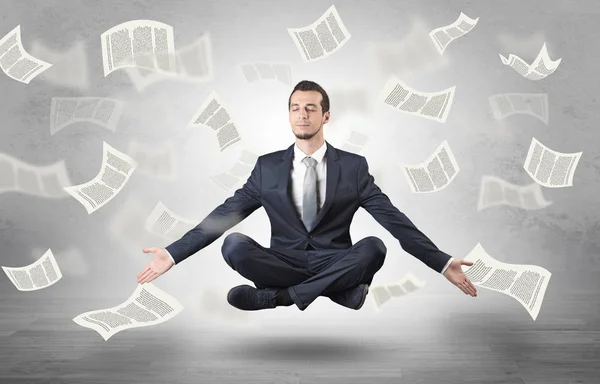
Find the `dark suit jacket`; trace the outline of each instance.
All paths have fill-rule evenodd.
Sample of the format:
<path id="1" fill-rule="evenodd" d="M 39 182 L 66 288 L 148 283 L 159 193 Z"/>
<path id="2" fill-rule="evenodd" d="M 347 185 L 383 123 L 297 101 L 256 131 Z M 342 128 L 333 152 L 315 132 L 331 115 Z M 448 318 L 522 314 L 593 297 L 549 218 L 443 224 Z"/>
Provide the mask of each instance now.
<path id="1" fill-rule="evenodd" d="M 399 241 L 402 248 L 439 273 L 451 257 L 437 248 L 434 243 L 419 230 L 415 226 L 404 214 L 394 207 L 389 199 L 374 182 L 374 178 L 370 175 L 365 157 L 337 149 L 326 142 L 327 177 L 326 182 L 326 197 L 323 205 L 319 212 L 314 229 L 308 233 L 295 208 L 290 196 L 290 174 L 293 157 L 294 144 L 287 149 L 260 156 L 246 183 L 214 210 L 199 224 L 166 248 L 177 264 L 215 241 L 226 231 L 243 220 L 261 206 L 265 209 L 271 224 L 271 235 L 270 248 L 284 252 L 288 249 L 305 250 L 309 244 L 315 249 L 346 249 L 351 247 L 352 243 L 349 231 L 352 219 L 359 206 L 365 209 Z"/>

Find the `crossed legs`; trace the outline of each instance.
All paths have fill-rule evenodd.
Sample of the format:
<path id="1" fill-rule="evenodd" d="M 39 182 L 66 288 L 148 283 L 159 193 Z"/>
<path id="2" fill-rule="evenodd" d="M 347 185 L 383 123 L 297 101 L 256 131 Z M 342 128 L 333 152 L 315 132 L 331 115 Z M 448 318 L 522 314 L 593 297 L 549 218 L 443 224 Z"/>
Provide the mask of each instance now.
<path id="1" fill-rule="evenodd" d="M 241 275 L 254 283 L 257 288 L 272 288 L 287 289 L 291 298 L 300 310 L 305 310 L 318 296 L 327 296 L 333 293 L 354 288 L 360 284 L 370 284 L 374 275 L 383 265 L 387 250 L 382 241 L 375 237 L 367 237 L 354 244 L 351 248 L 342 250 L 316 250 L 310 251 L 292 250 L 283 252 L 263 247 L 251 238 L 240 233 L 232 233 L 226 237 L 221 248 L 223 256 L 228 265 Z"/>

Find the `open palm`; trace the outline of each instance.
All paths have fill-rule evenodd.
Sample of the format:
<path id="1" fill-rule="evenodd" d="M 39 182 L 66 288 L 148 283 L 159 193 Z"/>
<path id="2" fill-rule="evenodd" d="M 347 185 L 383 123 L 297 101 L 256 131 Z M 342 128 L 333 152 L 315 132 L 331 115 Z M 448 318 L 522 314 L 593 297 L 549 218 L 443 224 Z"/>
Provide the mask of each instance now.
<path id="1" fill-rule="evenodd" d="M 453 259 L 451 263 L 448 267 L 444 273 L 444 275 L 449 281 L 455 285 L 460 289 L 466 294 L 475 297 L 477 296 L 477 291 L 475 287 L 465 274 L 460 266 L 465 265 L 469 266 L 473 265 L 473 262 L 462 259 Z"/>
<path id="2" fill-rule="evenodd" d="M 174 265 L 173 261 L 167 252 L 164 248 L 156 248 L 147 248 L 143 249 L 143 253 L 154 253 L 154 257 L 152 261 L 138 274 L 137 279 L 138 283 L 142 284 L 147 282 L 151 282 L 159 276 L 163 274 L 167 271 Z"/>

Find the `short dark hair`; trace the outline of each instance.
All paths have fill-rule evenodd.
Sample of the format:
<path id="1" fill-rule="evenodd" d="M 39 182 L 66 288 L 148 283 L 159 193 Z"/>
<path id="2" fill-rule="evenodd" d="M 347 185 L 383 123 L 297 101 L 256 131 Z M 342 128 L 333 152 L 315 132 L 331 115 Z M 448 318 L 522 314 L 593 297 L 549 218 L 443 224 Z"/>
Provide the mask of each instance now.
<path id="1" fill-rule="evenodd" d="M 294 92 L 299 91 L 315 91 L 319 92 L 322 96 L 321 105 L 323 114 L 329 111 L 330 105 L 329 97 L 324 89 L 318 84 L 312 81 L 306 80 L 302 80 L 295 86 L 289 97 L 288 102 L 288 111 L 291 106 L 291 98 Z"/>

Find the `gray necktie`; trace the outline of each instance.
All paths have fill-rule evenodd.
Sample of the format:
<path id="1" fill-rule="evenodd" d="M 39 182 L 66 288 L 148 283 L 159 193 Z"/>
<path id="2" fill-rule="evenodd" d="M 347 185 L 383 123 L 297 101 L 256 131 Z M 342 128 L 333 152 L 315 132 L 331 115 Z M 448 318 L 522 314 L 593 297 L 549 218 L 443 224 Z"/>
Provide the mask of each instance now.
<path id="1" fill-rule="evenodd" d="M 302 218 L 303 223 L 308 231 L 312 230 L 316 221 L 318 208 L 317 197 L 317 177 L 315 168 L 317 161 L 311 157 L 307 157 L 302 160 L 302 162 L 307 168 L 303 184 Z"/>

